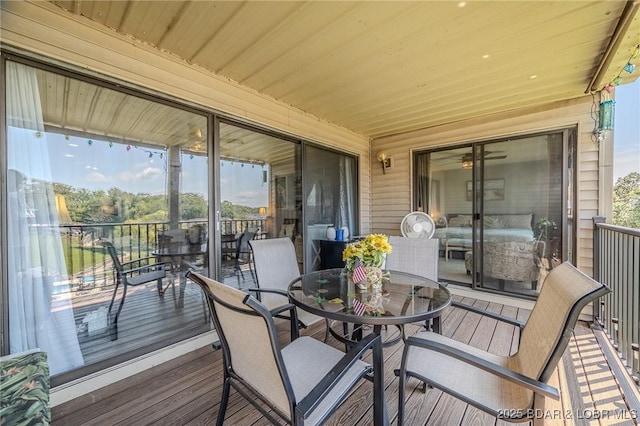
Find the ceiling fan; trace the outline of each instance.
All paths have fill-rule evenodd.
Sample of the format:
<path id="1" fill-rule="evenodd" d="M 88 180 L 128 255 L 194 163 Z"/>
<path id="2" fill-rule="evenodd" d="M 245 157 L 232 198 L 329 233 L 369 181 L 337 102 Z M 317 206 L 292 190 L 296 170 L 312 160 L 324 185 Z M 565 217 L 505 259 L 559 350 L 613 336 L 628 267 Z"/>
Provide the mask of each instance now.
<path id="1" fill-rule="evenodd" d="M 435 224 L 432 218 L 424 212 L 415 211 L 408 214 L 403 218 L 400 226 L 402 235 L 408 238 L 431 238 L 435 232 Z"/>
<path id="2" fill-rule="evenodd" d="M 469 153 L 463 155 L 460 160 L 463 168 L 471 168 L 473 165 L 473 153 Z M 485 151 L 483 159 L 486 160 L 493 160 L 506 159 L 508 155 L 498 155 L 490 156 L 494 152 L 489 151 Z"/>
<path id="3" fill-rule="evenodd" d="M 484 156 L 484 160 L 505 159 L 507 158 L 507 155 L 497 155 L 491 156 L 492 153 L 495 153 L 490 151 L 485 151 Z M 473 157 L 474 156 L 470 153 L 462 155 L 462 161 L 472 161 Z"/>

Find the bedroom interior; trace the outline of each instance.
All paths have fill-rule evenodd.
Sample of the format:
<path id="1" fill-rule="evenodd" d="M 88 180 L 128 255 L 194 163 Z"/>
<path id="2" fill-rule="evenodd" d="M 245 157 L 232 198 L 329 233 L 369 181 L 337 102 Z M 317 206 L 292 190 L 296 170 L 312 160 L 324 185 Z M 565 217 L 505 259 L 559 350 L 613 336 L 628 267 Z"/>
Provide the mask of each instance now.
<path id="1" fill-rule="evenodd" d="M 570 239 L 570 224 L 563 225 L 562 168 L 552 154 L 568 150 L 567 136 L 569 129 L 545 134 L 524 135 L 506 140 L 478 142 L 459 148 L 417 153 L 415 157 L 417 176 L 417 210 L 423 210 L 425 205 L 436 224 L 435 238 L 440 239 L 439 264 L 439 280 L 498 291 L 533 297 L 540 291 L 538 284 L 553 266 L 557 253 L 563 249 L 562 241 Z M 548 220 L 560 224 L 553 235 L 539 235 L 539 222 Z M 499 266 L 509 263 L 509 269 Z"/>

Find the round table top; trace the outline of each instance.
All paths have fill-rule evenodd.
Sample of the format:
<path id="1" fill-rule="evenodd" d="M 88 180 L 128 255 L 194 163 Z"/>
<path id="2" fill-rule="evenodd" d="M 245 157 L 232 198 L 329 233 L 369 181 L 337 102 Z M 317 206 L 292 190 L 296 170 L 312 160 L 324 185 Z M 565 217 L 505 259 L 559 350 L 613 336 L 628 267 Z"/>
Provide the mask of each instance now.
<path id="1" fill-rule="evenodd" d="M 349 279 L 343 269 L 338 268 L 316 271 L 301 275 L 289 285 L 289 294 L 294 304 L 304 310 L 323 317 L 349 323 L 381 325 L 386 324 L 402 324 L 430 319 L 439 316 L 442 310 L 451 304 L 451 294 L 443 285 L 429 279 L 411 274 L 394 271 L 386 271 L 382 289 L 362 290 Z M 363 314 L 360 303 L 364 303 L 366 308 Z M 354 310 L 354 298 L 357 302 Z"/>

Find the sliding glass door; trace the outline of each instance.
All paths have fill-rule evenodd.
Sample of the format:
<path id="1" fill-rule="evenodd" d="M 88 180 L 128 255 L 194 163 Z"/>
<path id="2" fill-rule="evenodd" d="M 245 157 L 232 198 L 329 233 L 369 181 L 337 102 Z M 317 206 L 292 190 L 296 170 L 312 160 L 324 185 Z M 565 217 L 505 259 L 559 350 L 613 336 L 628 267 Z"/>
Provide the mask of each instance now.
<path id="1" fill-rule="evenodd" d="M 547 273 L 565 259 L 572 259 L 571 244 L 573 233 L 570 210 L 573 186 L 570 178 L 573 174 L 572 155 L 574 129 L 479 143 L 458 148 L 419 153 L 415 155 L 416 185 L 416 209 L 425 206 L 437 224 L 435 237 L 440 239 L 439 275 L 441 280 L 465 284 L 493 291 L 536 297 Z"/>
<path id="2" fill-rule="evenodd" d="M 302 270 L 302 207 L 301 196 L 302 192 L 301 163 L 300 159 L 301 145 L 299 141 L 293 141 L 233 123 L 220 122 L 220 160 L 219 164 L 221 209 L 220 214 L 221 248 L 219 253 L 221 269 L 219 279 L 226 284 L 239 288 L 248 288 L 256 286 L 256 278 L 247 241 L 253 239 L 288 237 L 295 243 L 297 255 Z"/>
<path id="3" fill-rule="evenodd" d="M 482 278 L 478 285 L 488 289 L 531 296 L 536 296 L 547 273 L 562 260 L 562 244 L 564 208 L 567 198 L 563 186 L 565 172 L 563 159 L 565 131 L 485 144 L 478 146 L 479 177 L 476 195 L 477 211 L 481 214 L 478 223 L 479 245 L 482 251 L 481 263 L 475 265 Z"/>
<path id="4" fill-rule="evenodd" d="M 417 210 L 427 212 L 433 219 L 436 224 L 436 230 L 434 237 L 440 239 L 440 253 L 438 269 L 440 280 L 467 284 L 471 284 L 471 271 L 464 268 L 465 253 L 473 251 L 473 230 L 472 223 L 473 205 L 472 201 L 473 165 L 473 153 L 471 145 L 457 148 L 416 154 L 415 160 L 416 180 L 415 186 L 417 190 L 415 200 Z"/>
<path id="5" fill-rule="evenodd" d="M 358 232 L 357 209 L 358 189 L 357 180 L 357 161 L 355 157 L 334 151 L 311 145 L 305 145 L 304 178 L 305 230 L 305 272 L 343 266 L 341 254 L 346 243 L 354 237 Z M 336 241 L 335 229 L 342 229 L 343 239 Z"/>
<path id="6" fill-rule="evenodd" d="M 7 279 L 2 282 L 9 300 L 3 306 L 8 323 L 10 354 L 39 347 L 46 352 L 54 385 L 112 364 L 211 330 L 201 291 L 185 282 L 181 261 L 193 256 L 166 257 L 159 252 L 162 242 L 171 239 L 174 246 L 192 245 L 201 256 L 207 238 L 209 201 L 207 117 L 197 111 L 159 102 L 106 85 L 95 84 L 68 73 L 10 60 L 6 64 L 6 186 L 1 193 L 7 194 L 6 245 Z M 132 267 L 144 265 L 141 261 L 160 264 L 164 269 L 159 292 L 156 281 L 126 289 L 117 275 L 114 262 L 105 249 L 103 241 L 113 243 L 119 261 Z M 117 317 L 118 332 L 113 334 Z"/>
<path id="7" fill-rule="evenodd" d="M 0 63 L 3 67 L 5 128 L 1 130 L 3 166 L 0 193 L 2 203 L 1 288 L 0 308 L 2 333 L 0 355 L 39 348 L 47 352 L 53 387 L 212 331 L 207 308 L 199 288 L 186 279 L 186 271 L 192 269 L 244 290 L 257 284 L 248 239 L 290 238 L 294 245 L 300 272 L 320 267 L 318 240 L 326 238 L 328 226 L 344 228 L 346 239 L 358 232 L 357 209 L 357 158 L 278 133 L 220 117 L 215 114 L 75 72 L 3 53 Z M 150 268 L 159 270 L 159 282 L 120 278 L 118 262 L 132 270 L 130 278 Z M 106 247 L 116 248 L 113 257 Z"/>

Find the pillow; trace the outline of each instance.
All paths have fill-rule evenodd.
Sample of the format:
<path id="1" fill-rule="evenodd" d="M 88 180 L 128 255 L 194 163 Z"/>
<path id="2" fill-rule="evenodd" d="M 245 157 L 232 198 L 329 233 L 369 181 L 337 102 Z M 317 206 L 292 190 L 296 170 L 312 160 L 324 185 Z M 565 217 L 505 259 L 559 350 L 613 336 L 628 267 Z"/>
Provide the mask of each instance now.
<path id="1" fill-rule="evenodd" d="M 506 222 L 506 227 L 510 228 L 527 229 L 531 230 L 532 214 L 514 214 L 512 215 L 504 215 L 503 217 Z"/>
<path id="2" fill-rule="evenodd" d="M 484 227 L 487 228 L 493 229 L 504 228 L 506 227 L 506 222 L 502 217 L 495 215 L 486 215 L 488 216 L 484 216 Z"/>
<path id="3" fill-rule="evenodd" d="M 449 220 L 449 226 L 454 227 L 471 227 L 471 215 L 460 215 L 455 217 L 454 217 Z"/>

